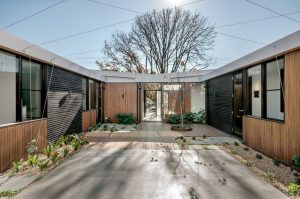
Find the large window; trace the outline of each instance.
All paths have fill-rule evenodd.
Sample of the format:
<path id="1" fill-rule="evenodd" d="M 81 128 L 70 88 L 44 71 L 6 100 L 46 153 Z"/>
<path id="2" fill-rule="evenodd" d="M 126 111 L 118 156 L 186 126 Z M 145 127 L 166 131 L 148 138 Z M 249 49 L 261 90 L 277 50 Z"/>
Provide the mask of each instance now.
<path id="1" fill-rule="evenodd" d="M 250 68 L 247 70 L 247 74 L 248 106 L 248 115 L 252 115 L 258 117 L 279 120 L 284 120 L 284 93 L 283 89 L 284 83 L 284 58 L 279 59 L 274 61 L 268 62 L 262 65 L 258 65 Z"/>
<path id="2" fill-rule="evenodd" d="M 284 107 L 283 92 L 283 88 L 284 66 L 283 59 L 279 59 L 279 60 L 267 63 L 266 66 L 266 114 L 267 118 L 282 120 L 284 119 Z"/>
<path id="3" fill-rule="evenodd" d="M 16 121 L 16 87 L 17 85 L 16 76 L 18 72 L 18 62 L 16 56 L 0 51 L 0 91 L 1 95 L 0 100 L 0 124 L 10 123 Z"/>
<path id="4" fill-rule="evenodd" d="M 33 62 L 25 61 L 27 60 L 22 60 L 22 84 L 21 88 L 22 100 L 22 121 L 27 120 L 36 119 L 41 117 L 42 107 L 41 103 L 42 101 L 41 97 L 42 93 L 42 72 L 41 65 Z"/>
<path id="5" fill-rule="evenodd" d="M 250 68 L 247 72 L 248 80 L 247 84 L 248 86 L 248 95 L 249 107 L 248 109 L 249 113 L 247 114 L 255 116 L 260 117 L 262 116 L 261 112 L 262 110 L 262 93 L 261 84 L 262 80 L 261 71 L 261 65 L 260 65 Z"/>
<path id="6" fill-rule="evenodd" d="M 90 111 L 92 109 L 96 109 L 96 85 L 95 81 L 91 80 L 89 80 L 89 107 Z"/>

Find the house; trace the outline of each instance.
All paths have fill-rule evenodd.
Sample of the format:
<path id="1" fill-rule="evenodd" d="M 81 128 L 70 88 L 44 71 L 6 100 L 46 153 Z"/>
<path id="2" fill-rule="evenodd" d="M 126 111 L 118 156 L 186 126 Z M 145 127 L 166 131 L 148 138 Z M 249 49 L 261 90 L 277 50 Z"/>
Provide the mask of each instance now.
<path id="1" fill-rule="evenodd" d="M 242 138 L 246 144 L 266 155 L 290 165 L 292 156 L 300 154 L 300 30 L 218 69 L 193 72 L 166 74 L 139 74 L 89 70 L 64 58 L 5 32 L 0 31 L 0 89 L 1 93 L 0 104 L 0 171 L 8 169 L 12 162 L 26 157 L 25 147 L 30 140 L 37 139 L 39 148 L 45 147 L 49 141 L 56 141 L 62 134 L 82 132 L 107 118 L 116 121 L 115 115 L 120 112 L 133 114 L 137 123 L 143 121 L 164 121 L 171 115 L 180 112 L 178 102 L 180 91 L 184 90 L 184 104 L 183 108 L 185 112 L 197 112 L 205 108 L 207 125 L 208 124 L 225 132 Z"/>

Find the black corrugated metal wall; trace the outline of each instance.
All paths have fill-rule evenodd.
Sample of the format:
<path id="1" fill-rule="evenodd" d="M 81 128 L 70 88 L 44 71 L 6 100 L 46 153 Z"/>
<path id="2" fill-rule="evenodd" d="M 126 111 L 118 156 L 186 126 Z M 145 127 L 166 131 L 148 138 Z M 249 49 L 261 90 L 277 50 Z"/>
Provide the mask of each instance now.
<path id="1" fill-rule="evenodd" d="M 207 92 L 207 123 L 212 126 L 220 130 L 230 134 L 232 133 L 232 94 L 233 90 L 232 83 L 232 74 L 222 76 L 207 81 L 207 88 L 206 86 Z"/>
<path id="2" fill-rule="evenodd" d="M 47 111 L 48 115 L 48 137 L 49 141 L 54 141 L 58 139 L 61 135 L 71 133 L 78 133 L 82 131 L 82 77 L 79 75 L 56 68 L 54 68 L 51 82 L 48 95 L 48 107 Z M 52 69 L 52 66 L 48 66 L 48 82 L 50 81 Z"/>

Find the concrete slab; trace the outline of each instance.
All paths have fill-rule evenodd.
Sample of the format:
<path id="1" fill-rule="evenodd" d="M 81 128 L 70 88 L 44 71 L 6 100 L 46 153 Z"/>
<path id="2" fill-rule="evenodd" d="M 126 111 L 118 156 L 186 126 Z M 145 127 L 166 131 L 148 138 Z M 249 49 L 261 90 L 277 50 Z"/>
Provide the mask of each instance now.
<path id="1" fill-rule="evenodd" d="M 158 199 L 163 198 L 182 199 L 186 198 L 223 199 L 239 198 L 240 199 L 283 199 L 287 197 L 255 174 L 248 168 L 221 150 L 189 150 L 185 151 L 177 150 L 137 150 L 85 149 L 78 153 L 51 172 L 40 181 L 26 189 L 16 196 L 16 198 L 23 199 L 82 198 L 87 199 L 91 198 L 112 199 L 141 199 Z"/>
<path id="2" fill-rule="evenodd" d="M 38 174 L 34 174 L 30 175 L 18 176 L 12 177 L 6 182 L 0 186 L 0 192 L 9 190 L 12 191 L 17 191 L 26 187 L 30 184 L 35 181 L 35 180 L 38 176 Z"/>

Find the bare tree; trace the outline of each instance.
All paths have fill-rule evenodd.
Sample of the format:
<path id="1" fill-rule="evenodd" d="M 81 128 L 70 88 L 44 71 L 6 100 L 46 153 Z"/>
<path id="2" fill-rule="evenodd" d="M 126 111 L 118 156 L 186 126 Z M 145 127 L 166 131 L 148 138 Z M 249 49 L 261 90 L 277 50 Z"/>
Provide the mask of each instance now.
<path id="1" fill-rule="evenodd" d="M 163 73 L 185 71 L 195 70 L 207 67 L 207 63 L 210 59 L 205 53 L 212 48 L 215 36 L 214 26 L 209 24 L 207 18 L 198 13 L 193 13 L 177 8 L 173 9 L 165 9 L 159 12 L 153 11 L 137 18 L 134 23 L 129 33 L 114 33 L 110 42 L 106 41 L 103 50 L 104 57 L 96 62 L 100 67 L 100 69 L 142 73 Z"/>

